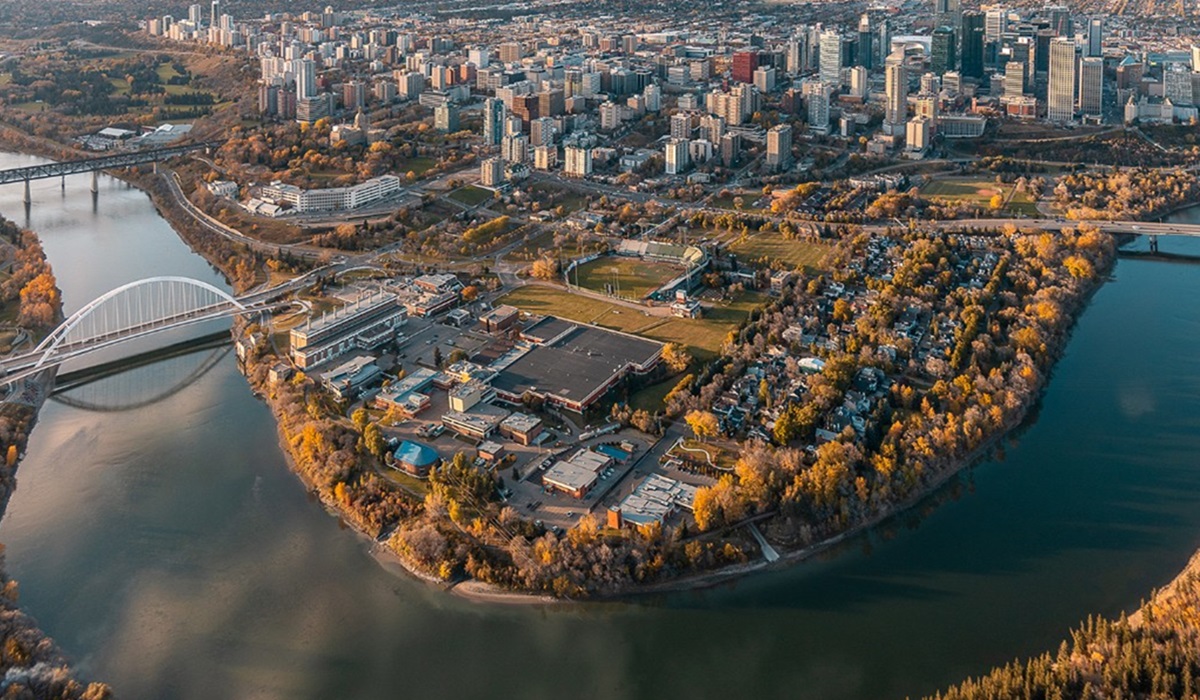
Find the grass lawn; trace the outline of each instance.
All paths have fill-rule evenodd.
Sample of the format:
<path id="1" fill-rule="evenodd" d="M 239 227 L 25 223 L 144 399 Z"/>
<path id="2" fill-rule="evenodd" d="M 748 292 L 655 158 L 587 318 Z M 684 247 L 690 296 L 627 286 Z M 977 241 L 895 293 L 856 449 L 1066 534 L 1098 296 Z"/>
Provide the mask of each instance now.
<path id="1" fill-rule="evenodd" d="M 529 285 L 513 291 L 497 302 L 510 304 L 530 313 L 558 316 L 580 322 L 630 333 L 665 342 L 673 342 L 685 345 L 698 360 L 705 361 L 716 358 L 728 333 L 736 328 L 752 309 L 763 303 L 763 296 L 749 291 L 732 302 L 705 309 L 705 316 L 699 319 L 652 316 L 638 310 L 554 288 L 537 285 Z"/>
<path id="2" fill-rule="evenodd" d="M 497 303 L 507 303 L 534 314 L 559 316 L 579 322 L 597 325 L 626 332 L 632 332 L 657 319 L 636 310 L 579 294 L 573 294 L 562 289 L 537 285 L 527 285 L 506 295 Z"/>
<path id="3" fill-rule="evenodd" d="M 414 172 L 418 178 L 437 165 L 436 159 L 425 157 L 414 157 L 406 161 L 398 170 L 406 173 L 410 171 Z"/>
<path id="4" fill-rule="evenodd" d="M 117 95 L 126 95 L 130 93 L 130 85 L 128 81 L 122 78 L 115 78 L 111 77 L 107 79 L 114 88 Z"/>
<path id="5" fill-rule="evenodd" d="M 1000 194 L 1008 199 L 1004 210 L 1012 214 L 1021 214 L 1035 217 L 1038 213 L 1035 200 L 1029 193 L 1015 192 L 1015 185 L 1011 183 L 999 183 L 983 178 L 942 178 L 929 181 L 921 189 L 922 194 L 933 199 L 965 202 L 986 208 L 990 206 L 990 200 L 995 194 Z"/>
<path id="6" fill-rule="evenodd" d="M 702 442 L 692 439 L 685 439 L 682 444 L 673 449 L 670 454 L 686 461 L 698 461 L 702 463 L 707 459 L 714 466 L 723 470 L 731 470 L 736 466 L 737 458 L 736 453 L 726 449 L 719 445 L 712 442 Z"/>
<path id="7" fill-rule="evenodd" d="M 725 196 L 716 196 L 711 199 L 709 203 L 712 207 L 731 210 L 735 210 L 735 199 L 741 196 L 745 204 L 754 201 L 755 195 L 751 193 L 741 193 L 735 192 Z"/>
<path id="8" fill-rule="evenodd" d="M 474 206 L 492 199 L 494 194 L 491 191 L 481 188 L 473 186 L 468 186 L 457 190 L 448 195 L 451 198 L 469 206 Z"/>
<path id="9" fill-rule="evenodd" d="M 165 84 L 162 86 L 166 95 L 176 95 L 196 93 L 200 93 L 211 94 L 186 85 Z"/>
<path id="10" fill-rule="evenodd" d="M 160 83 L 165 84 L 171 79 L 181 75 L 174 67 L 171 62 L 165 62 L 158 65 L 156 70 Z"/>
<path id="11" fill-rule="evenodd" d="M 1004 209 L 1012 214 L 1034 217 L 1039 217 L 1036 200 L 1028 192 L 1014 192 Z"/>
<path id="12" fill-rule="evenodd" d="M 584 288 L 603 293 L 607 293 L 606 285 L 612 285 L 615 291 L 619 290 L 619 296 L 635 299 L 643 298 L 667 282 L 682 274 L 683 269 L 660 263 L 652 263 L 637 259 L 606 256 L 579 267 L 577 277 L 579 285 Z"/>
<path id="13" fill-rule="evenodd" d="M 379 473 L 382 477 L 419 498 L 424 498 L 429 492 L 430 488 L 427 482 L 417 478 L 397 469 L 389 468 L 386 467 L 379 469 Z"/>
<path id="14" fill-rule="evenodd" d="M 948 178 L 931 180 L 921 187 L 921 194 L 928 197 L 956 201 L 964 201 L 987 207 L 991 198 L 997 194 L 1006 195 L 1008 190 L 1012 188 L 1012 184 L 999 184 L 991 180 L 980 178 Z"/>
<path id="15" fill-rule="evenodd" d="M 630 396 L 629 404 L 635 410 L 643 409 L 651 413 L 663 410 L 665 397 L 681 380 L 683 376 L 674 376 L 660 382 L 643 387 Z"/>
<path id="16" fill-rule="evenodd" d="M 11 73 L 6 72 L 4 73 L 0 73 L 0 87 L 5 86 L 11 83 L 12 79 Z"/>
<path id="17" fill-rule="evenodd" d="M 533 259 L 541 253 L 550 251 L 554 241 L 554 232 L 549 229 L 543 229 L 525 240 L 518 246 L 505 255 L 505 259 L 515 261 L 527 261 Z"/>
<path id="18" fill-rule="evenodd" d="M 535 184 L 532 188 L 535 198 L 543 202 L 544 207 L 553 208 L 562 206 L 566 212 L 573 212 L 583 208 L 586 203 L 586 196 L 572 190 L 557 187 L 545 182 Z"/>
<path id="19" fill-rule="evenodd" d="M 755 260 L 766 258 L 771 261 L 796 269 L 811 269 L 820 268 L 825 257 L 831 249 L 830 245 L 798 240 L 785 240 L 779 233 L 752 233 L 743 240 L 739 240 L 730 245 L 730 250 L 738 255 L 740 259 Z"/>

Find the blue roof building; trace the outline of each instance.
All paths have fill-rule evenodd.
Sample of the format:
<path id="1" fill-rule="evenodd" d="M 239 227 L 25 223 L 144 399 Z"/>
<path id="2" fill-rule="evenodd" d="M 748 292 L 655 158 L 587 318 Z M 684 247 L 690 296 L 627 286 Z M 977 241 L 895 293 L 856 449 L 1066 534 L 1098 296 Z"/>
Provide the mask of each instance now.
<path id="1" fill-rule="evenodd" d="M 429 471 L 442 460 L 434 448 L 424 443 L 405 439 L 396 449 L 393 456 L 397 467 L 415 476 L 424 477 L 428 475 Z"/>

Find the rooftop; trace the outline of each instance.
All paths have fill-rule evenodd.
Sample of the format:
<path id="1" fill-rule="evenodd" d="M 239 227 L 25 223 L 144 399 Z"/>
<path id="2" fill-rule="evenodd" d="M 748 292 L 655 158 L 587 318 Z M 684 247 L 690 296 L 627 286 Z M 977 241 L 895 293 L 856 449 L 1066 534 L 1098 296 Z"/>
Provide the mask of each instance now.
<path id="1" fill-rule="evenodd" d="M 592 327 L 574 327 L 552 345 L 538 345 L 510 364 L 498 374 L 492 384 L 497 390 L 513 396 L 520 396 L 530 391 L 557 396 L 570 401 L 583 401 L 629 365 L 645 366 L 653 362 L 661 350 L 662 343 Z M 556 319 L 557 324 L 570 325 Z"/>
<path id="2" fill-rule="evenodd" d="M 559 461 L 549 468 L 542 479 L 546 482 L 570 491 L 579 491 L 589 487 L 597 480 L 597 473 L 591 469 L 569 462 Z"/>
<path id="3" fill-rule="evenodd" d="M 679 507 L 692 509 L 697 489 L 696 487 L 658 474 L 651 474 L 638 485 L 620 504 L 623 519 L 639 525 L 662 522 L 674 510 Z"/>
<path id="4" fill-rule="evenodd" d="M 395 451 L 394 456 L 397 461 L 417 467 L 427 467 L 438 462 L 440 457 L 435 449 L 425 443 L 409 440 L 404 440 Z"/>

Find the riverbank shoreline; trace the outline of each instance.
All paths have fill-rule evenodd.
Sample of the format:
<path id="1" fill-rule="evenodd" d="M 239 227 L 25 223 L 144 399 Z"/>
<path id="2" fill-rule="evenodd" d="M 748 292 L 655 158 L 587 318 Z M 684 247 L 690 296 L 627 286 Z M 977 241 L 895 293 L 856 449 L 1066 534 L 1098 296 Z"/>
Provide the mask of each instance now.
<path id="1" fill-rule="evenodd" d="M 53 667 L 62 677 L 36 689 L 38 697 L 80 698 L 85 694 L 109 693 L 109 687 L 99 682 L 84 683 L 75 677 L 71 662 L 54 638 L 45 632 L 34 618 L 21 608 L 18 595 L 19 582 L 9 577 L 4 565 L 4 546 L 0 543 L 0 642 L 6 650 L 0 666 L 5 688 L 16 687 L 17 679 L 28 688 L 42 675 L 37 669 L 41 667 Z M 0 408 L 0 460 L 0 520 L 4 516 L 17 485 L 17 475 L 30 438 L 37 424 L 41 408 L 47 397 L 45 375 L 40 375 L 28 380 L 27 390 L 29 403 L 4 401 Z M 55 324 L 62 318 L 62 298 L 37 232 L 21 228 L 18 239 L 27 243 L 16 255 L 31 254 L 49 277 L 56 291 L 53 313 L 47 320 Z M 6 227 L 18 228 L 1 215 L 0 222 Z M 34 326 L 31 332 L 36 340 L 37 333 L 45 330 L 40 326 Z M 4 304 L 20 303 L 18 298 L 5 299 Z M 24 655 L 25 662 L 16 661 Z"/>
<path id="2" fill-rule="evenodd" d="M 933 497 L 953 478 L 982 461 L 1003 440 L 1019 429 L 1030 412 L 1027 408 L 1020 418 L 961 460 L 952 468 L 938 472 L 924 488 L 907 499 L 878 513 L 849 529 L 802 547 L 782 547 L 782 555 L 775 563 L 761 560 L 740 563 L 652 584 L 638 585 L 595 595 L 587 600 L 619 600 L 651 595 L 712 587 L 761 571 L 776 570 L 796 565 L 825 552 L 851 538 L 886 523 Z M 569 601 L 532 592 L 513 590 L 475 580 L 454 584 L 430 575 L 392 550 L 383 539 L 374 537 L 355 521 L 353 509 L 328 497 L 309 480 L 298 466 L 281 422 L 279 410 L 267 400 L 275 419 L 280 447 L 288 459 L 289 466 L 309 491 L 316 494 L 326 510 L 371 542 L 373 549 L 391 552 L 404 569 L 416 578 L 461 597 L 482 601 L 526 602 L 530 605 Z M 162 216 L 191 249 L 228 277 L 230 272 L 219 264 L 186 233 L 187 225 L 162 199 L 147 176 L 120 178 L 146 193 Z M 1073 315 L 1072 328 L 1086 308 L 1092 296 L 1104 283 L 1098 281 L 1084 296 Z M 1044 394 L 1054 365 L 1061 357 L 1062 350 L 1043 379 L 1038 394 Z"/>

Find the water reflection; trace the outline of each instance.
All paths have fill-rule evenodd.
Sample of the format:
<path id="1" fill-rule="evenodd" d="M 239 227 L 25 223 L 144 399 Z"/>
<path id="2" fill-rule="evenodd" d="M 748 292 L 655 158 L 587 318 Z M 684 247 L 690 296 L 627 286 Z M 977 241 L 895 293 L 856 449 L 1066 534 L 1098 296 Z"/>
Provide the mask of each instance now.
<path id="1" fill-rule="evenodd" d="M 211 371 L 233 350 L 226 336 L 208 341 L 208 347 L 203 346 L 166 358 L 155 352 L 121 363 L 120 367 L 91 373 L 84 369 L 75 379 L 65 374 L 58 387 L 50 396 L 50 401 L 84 411 L 97 412 L 117 412 L 138 410 L 161 402 L 190 387 Z"/>
<path id="2" fill-rule="evenodd" d="M 83 674 L 111 682 L 125 698 L 479 697 L 572 698 L 810 697 L 851 700 L 918 695 L 1019 656 L 1055 649 L 1067 629 L 1089 613 L 1125 610 L 1175 573 L 1200 542 L 1200 353 L 1191 352 L 1200 331 L 1200 307 L 1172 301 L 1194 296 L 1200 268 L 1124 260 L 1081 321 L 1033 423 L 1004 448 L 1005 460 L 989 460 L 913 511 L 806 564 L 710 589 L 615 604 L 545 608 L 475 606 L 414 581 L 370 556 L 370 545 L 325 514 L 286 467 L 268 410 L 252 396 L 228 352 L 202 373 L 208 353 L 182 356 L 170 375 L 155 379 L 158 365 L 139 368 L 144 386 L 124 386 L 117 375 L 66 395 L 125 409 L 100 413 L 50 402 L 33 435 L 8 512 L 0 527 L 11 571 L 22 583 L 21 605 L 80 663 Z M 216 274 L 181 244 L 143 195 L 103 179 L 97 213 L 73 182 L 65 199 L 35 190 L 32 217 L 61 280 L 69 311 L 119 284 L 153 274 L 180 274 L 213 281 Z M 0 212 L 20 212 L 20 192 L 0 190 Z M 164 393 L 194 372 L 186 388 Z"/>

